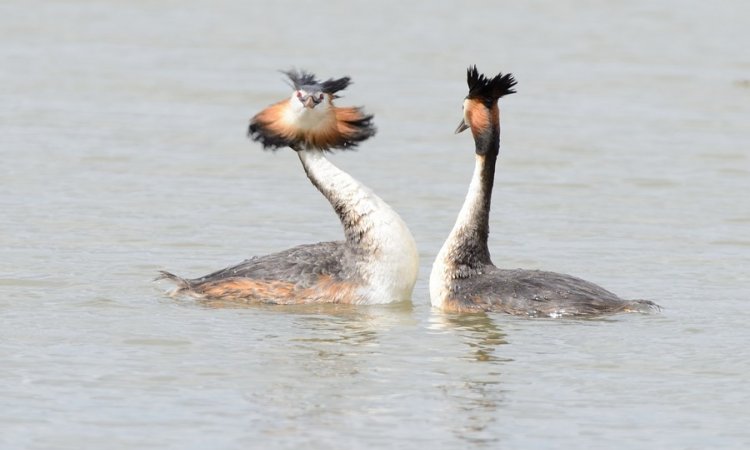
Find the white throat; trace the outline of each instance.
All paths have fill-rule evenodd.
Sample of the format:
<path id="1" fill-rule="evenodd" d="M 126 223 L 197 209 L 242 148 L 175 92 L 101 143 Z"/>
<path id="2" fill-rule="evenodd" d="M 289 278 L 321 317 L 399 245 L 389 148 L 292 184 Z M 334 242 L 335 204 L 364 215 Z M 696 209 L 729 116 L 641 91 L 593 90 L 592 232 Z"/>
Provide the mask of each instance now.
<path id="1" fill-rule="evenodd" d="M 347 210 L 344 220 L 350 223 L 342 222 L 349 242 L 354 242 L 352 236 L 356 236 L 359 241 L 357 245 L 362 248 L 367 256 L 362 267 L 351 268 L 367 281 L 359 294 L 365 304 L 386 303 L 410 300 L 413 289 L 418 273 L 418 253 L 416 244 L 407 226 L 394 210 L 368 188 L 330 162 L 321 151 L 307 149 L 298 151 L 299 157 L 310 179 L 334 206 L 341 205 Z"/>
<path id="2" fill-rule="evenodd" d="M 476 210 L 480 208 L 481 190 L 481 173 L 483 165 L 480 157 L 476 157 L 474 173 L 464 202 L 451 232 L 441 248 L 433 264 L 430 277 L 430 295 L 432 305 L 440 308 L 449 295 L 449 286 L 455 267 L 453 255 L 459 243 L 465 229 L 471 222 L 476 215 Z"/>
<path id="3" fill-rule="evenodd" d="M 324 101 L 312 109 L 305 107 L 293 94 L 289 101 L 290 107 L 285 109 L 284 117 L 283 119 L 286 124 L 295 128 L 301 131 L 313 130 L 317 129 L 327 121 L 330 120 L 330 110 L 332 106 L 328 101 Z"/>

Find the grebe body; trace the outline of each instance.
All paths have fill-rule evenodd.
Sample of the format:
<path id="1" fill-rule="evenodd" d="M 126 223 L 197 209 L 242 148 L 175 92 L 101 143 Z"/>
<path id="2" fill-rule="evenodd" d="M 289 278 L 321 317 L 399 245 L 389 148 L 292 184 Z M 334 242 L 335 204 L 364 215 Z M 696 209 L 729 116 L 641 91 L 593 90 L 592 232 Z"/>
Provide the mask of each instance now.
<path id="1" fill-rule="evenodd" d="M 474 67 L 468 70 L 467 79 L 470 91 L 464 102 L 464 116 L 455 133 L 471 129 L 475 145 L 475 168 L 466 198 L 451 233 L 439 252 L 433 265 L 430 278 L 430 294 L 432 305 L 443 310 L 461 312 L 494 311 L 517 315 L 558 317 L 567 316 L 592 316 L 622 312 L 645 312 L 659 307 L 652 302 L 644 300 L 625 300 L 593 283 L 568 275 L 544 271 L 519 269 L 511 270 L 497 268 L 491 260 L 488 244 L 491 197 L 500 140 L 500 112 L 497 104 L 500 97 L 514 93 L 515 79 L 509 74 L 487 78 Z"/>

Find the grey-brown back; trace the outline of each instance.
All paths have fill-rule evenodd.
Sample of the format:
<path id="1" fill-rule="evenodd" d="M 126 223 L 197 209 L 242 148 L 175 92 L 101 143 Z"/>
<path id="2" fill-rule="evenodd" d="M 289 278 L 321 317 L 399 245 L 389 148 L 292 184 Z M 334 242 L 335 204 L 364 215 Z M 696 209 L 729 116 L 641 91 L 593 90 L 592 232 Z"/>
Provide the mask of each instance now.
<path id="1" fill-rule="evenodd" d="M 547 271 L 517 269 L 512 270 L 502 269 L 492 266 L 486 266 L 469 277 L 456 279 L 451 286 L 451 291 L 459 309 L 474 310 L 495 311 L 518 315 L 541 316 L 590 316 L 628 311 L 646 311 L 659 308 L 653 302 L 642 300 L 623 300 L 613 293 L 595 284 L 573 276 Z"/>
<path id="2" fill-rule="evenodd" d="M 329 276 L 334 280 L 348 280 L 353 281 L 357 278 L 356 269 L 356 252 L 343 241 L 335 241 L 301 245 L 280 252 L 248 259 L 236 265 L 220 270 L 199 278 L 188 280 L 189 286 L 196 286 L 204 283 L 217 281 L 230 278 L 246 278 L 257 280 L 289 282 L 303 288 L 311 286 L 324 275 Z"/>

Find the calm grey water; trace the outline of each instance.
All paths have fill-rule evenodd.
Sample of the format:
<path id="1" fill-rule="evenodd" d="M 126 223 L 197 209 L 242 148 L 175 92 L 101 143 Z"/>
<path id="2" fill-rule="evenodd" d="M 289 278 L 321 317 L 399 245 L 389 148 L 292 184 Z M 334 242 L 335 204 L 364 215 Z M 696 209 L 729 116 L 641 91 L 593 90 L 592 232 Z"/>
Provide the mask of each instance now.
<path id="1" fill-rule="evenodd" d="M 750 53 L 749 2 L 701 2 L 367 2 L 93 2 L 9 0 L 0 5 L 0 449 L 435 448 L 748 448 L 749 444 L 750 269 Z M 351 75 L 355 82 L 340 104 L 362 104 L 375 115 L 380 134 L 355 153 L 337 154 L 332 159 L 391 203 L 411 227 L 421 250 L 422 272 L 411 304 L 380 307 L 234 308 L 166 298 L 151 280 L 160 268 L 195 277 L 249 257 L 343 235 L 331 208 L 307 181 L 293 152 L 266 153 L 244 137 L 248 117 L 288 92 L 277 70 L 295 66 L 315 71 L 322 77 Z M 471 136 L 451 134 L 461 115 L 466 66 L 474 62 L 483 72 L 511 71 L 519 79 L 518 94 L 503 99 L 503 138 L 491 222 L 491 247 L 498 266 L 549 269 L 582 276 L 626 297 L 654 299 L 664 307 L 662 314 L 618 316 L 602 320 L 532 320 L 495 315 L 449 315 L 429 308 L 428 271 L 459 210 L 473 167 Z"/>

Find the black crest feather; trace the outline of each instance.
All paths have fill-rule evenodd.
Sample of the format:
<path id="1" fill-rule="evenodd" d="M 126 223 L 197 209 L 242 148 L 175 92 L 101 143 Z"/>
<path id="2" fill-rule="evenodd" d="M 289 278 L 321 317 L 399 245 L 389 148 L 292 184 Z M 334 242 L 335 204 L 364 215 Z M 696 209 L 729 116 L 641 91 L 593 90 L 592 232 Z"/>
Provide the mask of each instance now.
<path id="1" fill-rule="evenodd" d="M 517 83 L 512 74 L 504 74 L 500 73 L 491 79 L 479 73 L 475 65 L 467 69 L 467 82 L 469 89 L 469 93 L 466 98 L 475 99 L 480 99 L 486 103 L 493 103 L 503 96 L 516 93 L 514 87 Z"/>
<path id="2" fill-rule="evenodd" d="M 337 79 L 330 78 L 327 80 L 322 82 L 318 80 L 314 74 L 303 70 L 292 69 L 288 71 L 282 71 L 291 81 L 295 89 L 308 88 L 318 88 L 321 92 L 332 95 L 347 88 L 351 83 L 350 77 L 344 77 Z"/>
<path id="3" fill-rule="evenodd" d="M 350 77 L 342 77 L 344 78 L 334 79 L 331 78 L 321 83 L 323 93 L 334 94 L 347 88 L 351 83 Z"/>
<path id="4" fill-rule="evenodd" d="M 281 71 L 289 78 L 293 85 L 295 89 L 299 89 L 304 86 L 313 86 L 319 83 L 316 78 L 314 74 L 301 70 L 292 69 L 288 71 Z"/>

